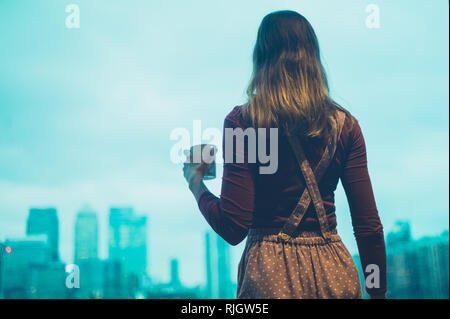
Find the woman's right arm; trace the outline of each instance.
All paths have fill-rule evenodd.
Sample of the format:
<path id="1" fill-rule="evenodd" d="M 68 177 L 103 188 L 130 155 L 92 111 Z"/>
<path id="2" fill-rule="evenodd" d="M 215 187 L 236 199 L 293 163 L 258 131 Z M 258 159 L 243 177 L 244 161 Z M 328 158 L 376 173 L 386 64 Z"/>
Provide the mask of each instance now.
<path id="1" fill-rule="evenodd" d="M 343 166 L 343 171 L 341 179 L 349 204 L 354 232 L 358 247 L 362 267 L 365 280 L 374 270 L 370 268 L 365 268 L 369 265 L 376 265 L 379 270 L 379 285 L 369 279 L 368 282 L 376 285 L 372 287 L 365 286 L 366 292 L 373 298 L 384 298 L 387 290 L 386 283 L 386 254 L 383 229 L 379 216 L 368 171 L 366 147 L 363 135 L 360 127 L 358 121 L 354 118 L 354 125 L 350 135 L 350 148 L 345 162 Z"/>

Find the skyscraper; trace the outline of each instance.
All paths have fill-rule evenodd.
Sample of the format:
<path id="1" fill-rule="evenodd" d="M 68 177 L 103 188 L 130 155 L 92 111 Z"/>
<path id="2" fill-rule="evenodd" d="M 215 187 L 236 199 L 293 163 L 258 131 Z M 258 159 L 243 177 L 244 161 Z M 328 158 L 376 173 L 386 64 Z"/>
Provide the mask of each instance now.
<path id="1" fill-rule="evenodd" d="M 51 255 L 51 260 L 56 262 L 59 258 L 58 248 L 59 246 L 59 226 L 58 221 L 57 212 L 55 208 L 38 209 L 39 208 L 31 208 L 29 211 L 29 215 L 27 220 L 26 235 L 46 235 L 47 237 Z"/>
<path id="2" fill-rule="evenodd" d="M 205 235 L 206 261 L 206 275 L 207 279 L 206 288 L 206 292 L 207 298 L 221 298 L 219 299 L 228 298 L 234 298 L 235 296 L 233 289 L 233 284 L 231 280 L 230 261 L 230 247 L 221 237 L 214 233 L 208 232 Z"/>
<path id="3" fill-rule="evenodd" d="M 218 298 L 218 278 L 217 280 L 218 273 L 215 271 L 213 271 L 214 265 L 214 261 L 217 257 L 213 249 L 214 245 L 211 239 L 212 235 L 210 232 L 206 232 L 205 237 L 205 253 L 206 261 L 205 265 L 206 271 L 206 298 Z"/>
<path id="4" fill-rule="evenodd" d="M 80 288 L 76 292 L 79 298 L 95 298 L 100 296 L 103 289 L 104 271 L 103 263 L 98 259 L 98 250 L 99 242 L 97 214 L 85 208 L 77 214 L 74 233 L 75 237 L 74 263 L 78 265 L 80 270 Z"/>
<path id="5" fill-rule="evenodd" d="M 177 259 L 172 259 L 170 263 L 170 268 L 171 278 L 170 283 L 172 287 L 177 287 L 181 286 L 181 284 L 179 276 L 179 264 Z"/>
<path id="6" fill-rule="evenodd" d="M 132 208 L 111 208 L 109 220 L 109 259 L 112 261 L 120 261 L 122 270 L 125 275 L 132 274 L 140 276 L 146 273 L 146 268 L 147 252 L 146 241 L 147 231 L 146 233 L 147 219 L 145 216 L 136 216 Z"/>
<path id="7" fill-rule="evenodd" d="M 76 264 L 86 260 L 97 259 L 98 257 L 98 247 L 99 241 L 98 232 L 98 223 L 97 216 L 95 212 L 87 211 L 82 211 L 77 214 L 75 225 L 75 252 L 74 260 Z"/>

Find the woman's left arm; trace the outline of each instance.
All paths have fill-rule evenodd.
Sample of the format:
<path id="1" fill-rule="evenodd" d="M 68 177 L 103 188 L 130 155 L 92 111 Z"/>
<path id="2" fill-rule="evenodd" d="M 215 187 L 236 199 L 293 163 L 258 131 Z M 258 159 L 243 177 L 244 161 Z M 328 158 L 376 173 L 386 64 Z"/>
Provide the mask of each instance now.
<path id="1" fill-rule="evenodd" d="M 254 207 L 255 192 L 254 179 L 254 172 L 251 166 L 248 162 L 247 151 L 248 149 L 246 140 L 244 147 L 244 163 L 224 163 L 221 193 L 220 198 L 217 197 L 210 192 L 202 181 L 205 169 L 205 165 L 201 164 L 192 164 L 186 163 L 184 167 L 184 175 L 189 184 L 189 188 L 197 200 L 200 211 L 214 231 L 218 234 L 225 240 L 232 245 L 236 245 L 242 241 L 247 235 L 252 222 Z M 224 136 L 223 149 L 225 154 L 225 128 L 239 128 L 239 125 L 234 121 L 227 118 L 224 123 Z M 233 153 L 236 149 L 236 138 L 233 136 Z"/>

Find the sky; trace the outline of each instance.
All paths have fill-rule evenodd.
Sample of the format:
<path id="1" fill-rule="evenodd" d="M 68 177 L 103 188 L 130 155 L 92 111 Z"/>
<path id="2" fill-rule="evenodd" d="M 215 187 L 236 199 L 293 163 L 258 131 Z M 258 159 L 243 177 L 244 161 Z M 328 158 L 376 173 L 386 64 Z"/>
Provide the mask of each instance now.
<path id="1" fill-rule="evenodd" d="M 311 22 L 318 36 L 333 98 L 350 111 L 359 121 L 367 144 L 368 164 L 378 210 L 386 232 L 392 229 L 397 220 L 410 220 L 414 238 L 439 234 L 449 226 L 449 152 L 448 1 L 375 0 L 337 1 L 200 0 L 190 1 L 120 1 L 0 0 L 0 239 L 23 237 L 29 207 L 57 207 L 60 224 L 60 249 L 62 260 L 68 263 L 73 260 L 73 230 L 76 213 L 86 205 L 98 213 L 101 229 L 101 257 L 107 258 L 107 220 L 110 206 L 133 206 L 137 214 L 148 216 L 148 271 L 155 280 L 168 281 L 170 258 L 179 258 L 181 279 L 187 286 L 204 283 L 204 233 L 208 228 L 182 175 L 181 165 L 170 162 L 170 150 L 174 143 L 169 137 L 174 128 L 182 127 L 192 131 L 193 120 L 201 120 L 203 128 L 222 128 L 224 117 L 234 106 L 246 103 L 245 89 L 251 74 L 251 56 L 258 26 L 264 16 L 275 10 L 288 9 L 300 12 Z M 340 183 L 336 195 L 338 230 L 351 253 L 357 253 L 347 202 Z M 66 29 L 66 4 L 77 3 L 80 9 L 80 29 Z M 367 4 L 379 6 L 380 28 L 366 28 Z M 241 244 L 232 248 L 233 277 L 243 248 Z M 221 171 L 219 166 L 217 179 L 206 183 L 216 195 L 220 193 Z"/>

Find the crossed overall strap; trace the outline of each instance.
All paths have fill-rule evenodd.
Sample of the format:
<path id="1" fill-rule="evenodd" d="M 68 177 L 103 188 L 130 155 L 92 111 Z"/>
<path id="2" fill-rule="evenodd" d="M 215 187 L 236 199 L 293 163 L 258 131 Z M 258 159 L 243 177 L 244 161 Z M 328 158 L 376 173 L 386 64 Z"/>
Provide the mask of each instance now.
<path id="1" fill-rule="evenodd" d="M 325 210 L 318 186 L 318 182 L 323 176 L 331 161 L 335 154 L 337 143 L 339 139 L 345 119 L 345 113 L 341 111 L 337 111 L 337 127 L 333 124 L 331 133 L 329 136 L 328 142 L 323 155 L 313 172 L 305 155 L 300 141 L 298 137 L 292 135 L 288 137 L 289 142 L 296 156 L 306 183 L 306 187 L 289 218 L 278 235 L 279 239 L 288 240 L 294 236 L 298 226 L 306 212 L 312 199 L 320 226 L 322 235 L 326 240 L 330 239 L 331 235 Z"/>

